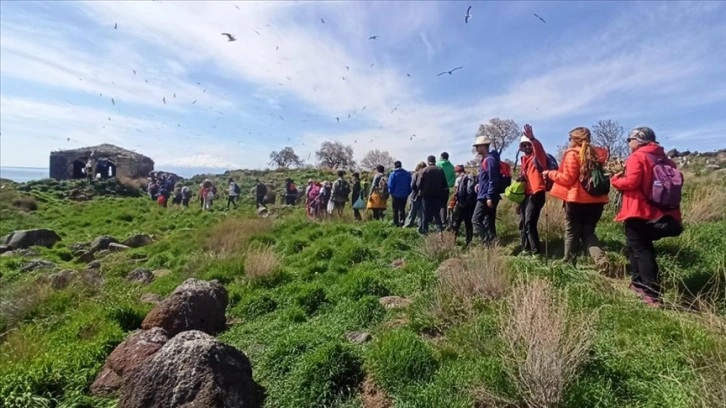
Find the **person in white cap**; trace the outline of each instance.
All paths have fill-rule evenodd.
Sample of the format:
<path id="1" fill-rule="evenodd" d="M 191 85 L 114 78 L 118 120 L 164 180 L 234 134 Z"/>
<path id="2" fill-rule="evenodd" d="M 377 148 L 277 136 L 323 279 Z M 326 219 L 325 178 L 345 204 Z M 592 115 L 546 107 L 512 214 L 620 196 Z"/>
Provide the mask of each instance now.
<path id="1" fill-rule="evenodd" d="M 477 202 L 472 219 L 476 235 L 480 238 L 485 245 L 492 245 L 496 239 L 496 211 L 498 203 L 500 200 L 499 185 L 501 181 L 500 170 L 500 157 L 498 152 L 494 149 L 490 150 L 491 140 L 485 136 L 480 136 L 476 138 L 474 147 L 482 159 L 479 171 L 477 190 Z"/>
<path id="2" fill-rule="evenodd" d="M 521 172 L 520 181 L 525 182 L 525 198 L 517 208 L 517 212 L 520 216 L 519 228 L 521 237 L 522 253 L 536 255 L 540 255 L 540 240 L 537 226 L 542 208 L 544 207 L 546 186 L 542 173 L 547 167 L 547 156 L 541 142 L 535 138 L 531 125 L 526 124 L 520 140 L 519 151 L 524 154 L 521 160 Z"/>

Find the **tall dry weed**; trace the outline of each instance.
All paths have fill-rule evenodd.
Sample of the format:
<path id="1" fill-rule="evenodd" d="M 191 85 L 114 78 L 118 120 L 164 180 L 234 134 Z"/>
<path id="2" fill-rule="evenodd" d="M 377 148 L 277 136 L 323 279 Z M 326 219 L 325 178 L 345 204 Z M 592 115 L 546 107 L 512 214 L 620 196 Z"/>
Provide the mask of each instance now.
<path id="1" fill-rule="evenodd" d="M 213 253 L 221 257 L 234 256 L 244 253 L 248 248 L 250 241 L 254 236 L 268 232 L 272 229 L 272 222 L 268 219 L 253 218 L 249 219 L 237 218 L 227 218 L 222 221 L 211 228 L 206 236 L 204 245 L 204 249 Z"/>
<path id="2" fill-rule="evenodd" d="M 514 288 L 508 300 L 501 323 L 502 338 L 507 346 L 504 357 L 508 373 L 516 385 L 522 398 L 529 408 L 548 408 L 557 406 L 562 402 L 565 390 L 574 378 L 585 360 L 594 338 L 593 315 L 574 314 L 568 307 L 566 297 L 557 295 L 549 282 L 544 280 L 534 280 Z"/>
<path id="3" fill-rule="evenodd" d="M 690 363 L 693 369 L 696 380 L 696 407 L 708 408 L 724 406 L 726 403 L 726 352 L 722 349 L 718 349 L 706 358 L 702 357 L 694 358 L 690 358 Z"/>
<path id="4" fill-rule="evenodd" d="M 441 233 L 443 234 L 434 233 L 427 235 L 424 239 L 423 250 L 425 254 L 433 259 L 442 260 L 447 258 L 455 254 L 457 250 L 456 243 L 456 239 L 453 233 L 447 232 Z"/>
<path id="5" fill-rule="evenodd" d="M 3 322 L 7 330 L 14 327 L 31 311 L 46 300 L 52 292 L 51 288 L 47 284 L 39 283 L 33 283 L 28 285 L 22 285 L 11 290 L 4 290 L 0 291 L 0 322 Z M 1 341 L 4 333 L 0 333 L 0 339 Z"/>
<path id="6" fill-rule="evenodd" d="M 726 219 L 726 206 L 723 204 L 726 203 L 726 186 L 711 183 L 705 184 L 700 184 L 693 189 L 690 195 L 690 199 L 685 202 L 683 216 L 685 222 L 691 224 L 721 221 Z"/>
<path id="7" fill-rule="evenodd" d="M 431 313 L 439 320 L 445 323 L 454 323 L 469 316 L 475 311 L 477 303 L 487 300 L 498 299 L 505 296 L 510 287 L 507 259 L 503 249 L 499 247 L 476 249 L 466 258 L 452 258 L 443 262 L 437 271 L 438 279 L 436 290 L 431 305 Z"/>
<path id="8" fill-rule="evenodd" d="M 271 276 L 280 268 L 280 261 L 276 252 L 269 247 L 251 249 L 246 256 L 244 266 L 245 274 L 249 281 L 253 281 Z"/>
<path id="9" fill-rule="evenodd" d="M 545 204 L 541 212 L 539 224 L 539 228 L 540 234 L 547 242 L 551 241 L 554 237 L 560 237 L 564 236 L 565 226 L 565 214 L 562 201 L 548 194 Z"/>

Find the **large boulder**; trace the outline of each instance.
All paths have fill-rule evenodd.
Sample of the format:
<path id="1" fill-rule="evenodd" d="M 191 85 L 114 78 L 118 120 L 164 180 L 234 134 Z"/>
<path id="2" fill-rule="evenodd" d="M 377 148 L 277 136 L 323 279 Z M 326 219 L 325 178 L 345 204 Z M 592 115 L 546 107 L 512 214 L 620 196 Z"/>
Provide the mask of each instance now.
<path id="1" fill-rule="evenodd" d="M 55 231 L 48 229 L 34 229 L 32 230 L 23 230 L 15 231 L 8 235 L 2 238 L 2 244 L 12 249 L 28 248 L 34 246 L 53 247 L 61 238 Z"/>
<path id="2" fill-rule="evenodd" d="M 115 394 L 121 387 L 124 376 L 149 358 L 168 342 L 169 338 L 164 330 L 160 328 L 154 328 L 150 330 L 138 331 L 131 335 L 111 352 L 99 374 L 90 388 L 92 394 L 98 396 L 109 396 Z"/>
<path id="3" fill-rule="evenodd" d="M 217 280 L 206 281 L 190 278 L 177 287 L 169 297 L 154 307 L 147 315 L 142 323 L 142 329 L 157 327 L 164 328 L 172 336 L 186 330 L 199 330 L 211 334 L 221 332 L 225 327 L 225 312 L 228 302 L 228 295 L 226 289 Z"/>
<path id="4" fill-rule="evenodd" d="M 200 331 L 186 331 L 174 337 L 149 359 L 140 364 L 136 369 L 124 376 L 122 392 L 118 408 L 164 407 L 204 407 L 255 408 L 262 406 L 263 398 L 261 389 L 253 380 L 250 362 L 243 353 L 232 347 L 221 343 L 213 337 Z"/>
<path id="5" fill-rule="evenodd" d="M 149 245 L 153 243 L 152 237 L 147 234 L 136 234 L 123 241 L 122 244 L 132 248 L 136 248 L 145 246 Z"/>
<path id="6" fill-rule="evenodd" d="M 111 243 L 120 243 L 117 239 L 111 236 L 104 235 L 97 238 L 92 242 L 91 247 L 91 252 L 96 252 L 108 249 Z"/>

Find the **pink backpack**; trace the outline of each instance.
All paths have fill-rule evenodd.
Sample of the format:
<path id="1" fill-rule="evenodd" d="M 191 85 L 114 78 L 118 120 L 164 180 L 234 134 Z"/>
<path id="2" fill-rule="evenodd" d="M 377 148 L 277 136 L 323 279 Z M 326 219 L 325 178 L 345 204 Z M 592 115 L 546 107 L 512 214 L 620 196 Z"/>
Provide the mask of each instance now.
<path id="1" fill-rule="evenodd" d="M 321 187 L 317 185 L 312 185 L 309 191 L 308 196 L 308 200 L 312 202 L 313 201 L 319 196 L 321 189 Z"/>
<path id="2" fill-rule="evenodd" d="M 650 192 L 646 191 L 645 194 L 650 203 L 661 210 L 679 210 L 682 196 L 683 175 L 677 168 L 673 166 L 665 156 L 651 154 L 647 154 L 646 156 L 650 165 L 652 166 L 652 183 L 650 187 Z"/>

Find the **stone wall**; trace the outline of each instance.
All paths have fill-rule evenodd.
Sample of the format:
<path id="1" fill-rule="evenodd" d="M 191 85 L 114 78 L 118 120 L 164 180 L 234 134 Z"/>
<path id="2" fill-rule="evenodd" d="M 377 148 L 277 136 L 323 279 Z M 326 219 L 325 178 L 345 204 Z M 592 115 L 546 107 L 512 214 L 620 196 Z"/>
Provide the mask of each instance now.
<path id="1" fill-rule="evenodd" d="M 52 152 L 50 156 L 50 178 L 61 180 L 80 178 L 84 177 L 81 170 L 91 157 L 92 152 L 94 161 L 104 157 L 115 167 L 115 176 L 135 179 L 145 177 L 154 169 L 154 162 L 149 157 L 111 145 L 96 146 L 72 150 Z"/>

